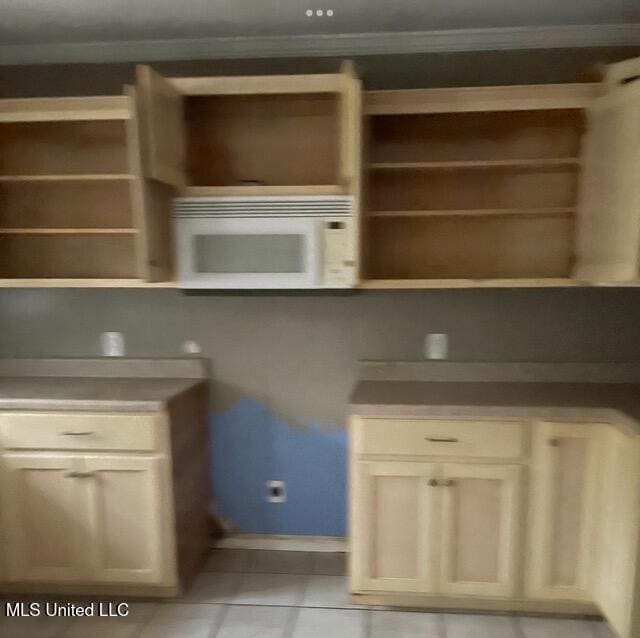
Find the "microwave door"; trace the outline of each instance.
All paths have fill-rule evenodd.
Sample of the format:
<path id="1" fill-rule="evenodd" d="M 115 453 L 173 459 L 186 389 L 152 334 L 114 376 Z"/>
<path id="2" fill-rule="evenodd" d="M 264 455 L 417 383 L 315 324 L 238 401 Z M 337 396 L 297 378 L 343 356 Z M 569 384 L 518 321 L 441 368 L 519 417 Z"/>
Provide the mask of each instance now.
<path id="1" fill-rule="evenodd" d="M 183 288 L 218 289 L 260 289 L 313 288 L 319 286 L 319 232 L 317 220 L 306 218 L 207 217 L 195 219 L 182 219 L 178 220 L 177 245 L 178 284 Z"/>

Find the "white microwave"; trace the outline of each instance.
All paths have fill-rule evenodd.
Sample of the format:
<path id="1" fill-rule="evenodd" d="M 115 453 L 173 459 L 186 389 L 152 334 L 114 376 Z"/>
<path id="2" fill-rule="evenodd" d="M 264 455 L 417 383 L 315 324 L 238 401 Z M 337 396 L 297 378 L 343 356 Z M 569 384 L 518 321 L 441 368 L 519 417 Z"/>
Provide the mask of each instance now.
<path id="1" fill-rule="evenodd" d="M 351 288 L 355 282 L 352 198 L 344 196 L 187 197 L 174 199 L 177 281 L 181 289 L 308 289 Z"/>

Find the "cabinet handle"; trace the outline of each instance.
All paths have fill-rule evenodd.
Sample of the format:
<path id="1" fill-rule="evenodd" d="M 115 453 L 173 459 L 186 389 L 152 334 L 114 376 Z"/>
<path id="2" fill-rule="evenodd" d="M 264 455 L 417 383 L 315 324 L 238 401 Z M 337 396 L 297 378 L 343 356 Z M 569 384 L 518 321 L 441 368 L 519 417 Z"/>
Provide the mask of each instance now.
<path id="1" fill-rule="evenodd" d="M 65 474 L 65 476 L 69 478 L 89 478 L 95 475 L 94 474 L 93 472 L 84 472 L 72 471 Z"/>
<path id="2" fill-rule="evenodd" d="M 61 436 L 89 436 L 94 434 L 94 432 L 86 431 L 65 431 L 60 433 Z"/>
<path id="3" fill-rule="evenodd" d="M 431 487 L 437 487 L 439 484 L 437 479 L 431 479 L 428 481 L 428 485 Z"/>
<path id="4" fill-rule="evenodd" d="M 449 480 L 442 481 L 440 484 L 441 486 L 446 487 L 455 487 L 456 483 L 456 481 L 452 479 L 447 479 Z"/>
<path id="5" fill-rule="evenodd" d="M 460 442 L 458 438 L 441 438 L 425 437 L 425 440 L 430 442 L 439 443 L 456 443 Z"/>
<path id="6" fill-rule="evenodd" d="M 559 447 L 560 445 L 560 440 L 557 438 L 551 438 L 550 440 L 549 438 L 548 444 L 552 447 Z"/>

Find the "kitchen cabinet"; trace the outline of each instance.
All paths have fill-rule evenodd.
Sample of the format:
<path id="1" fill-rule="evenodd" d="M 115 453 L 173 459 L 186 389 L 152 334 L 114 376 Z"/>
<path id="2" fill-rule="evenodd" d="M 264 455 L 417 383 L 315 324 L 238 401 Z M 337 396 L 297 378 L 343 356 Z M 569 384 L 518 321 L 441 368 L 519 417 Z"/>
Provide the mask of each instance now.
<path id="1" fill-rule="evenodd" d="M 3 539 L 0 549 L 6 570 L 1 590 L 15 592 L 31 591 L 105 595 L 124 592 L 131 595 L 176 596 L 198 571 L 209 548 L 209 475 L 207 469 L 206 393 L 202 383 L 172 399 L 167 410 L 154 412 L 100 411 L 0 411 L 0 533 Z"/>
<path id="2" fill-rule="evenodd" d="M 166 579 L 165 573 L 172 565 L 174 561 L 168 547 L 165 529 L 170 520 L 166 513 L 166 486 L 168 482 L 166 462 L 158 457 L 142 458 L 122 456 L 96 455 L 85 459 L 86 475 L 77 479 L 86 483 L 89 493 L 88 507 L 90 524 L 89 531 L 92 541 L 89 546 L 93 580 L 97 582 L 158 583 Z"/>
<path id="3" fill-rule="evenodd" d="M 354 586 L 359 589 L 389 591 L 432 592 L 437 586 L 436 573 L 438 521 L 435 516 L 440 497 L 437 485 L 438 467 L 434 464 L 424 464 L 393 462 L 368 463 L 363 461 L 354 468 L 353 498 L 354 512 L 352 535 L 353 542 L 352 553 Z"/>
<path id="4" fill-rule="evenodd" d="M 354 448 L 352 452 L 352 569 L 354 590 L 363 590 L 430 594 L 508 597 L 516 593 L 520 576 L 521 538 L 521 469 L 509 456 L 518 453 L 521 424 L 515 422 L 487 423 L 488 430 L 495 428 L 493 437 L 485 435 L 476 455 L 470 444 L 484 426 L 477 422 L 398 419 L 353 419 L 352 426 Z M 501 447 L 500 433 L 515 444 Z M 474 460 L 485 455 L 493 458 L 479 463 Z M 390 442 L 386 452 L 382 446 L 382 440 Z M 422 462 L 415 462 L 418 455 L 423 456 Z"/>
<path id="5" fill-rule="evenodd" d="M 86 576 L 87 565 L 84 553 L 89 541 L 86 535 L 88 523 L 83 484 L 72 477 L 74 456 L 62 454 L 48 455 L 28 453 L 24 454 L 5 454 L 2 460 L 3 466 L 2 496 L 3 510 L 3 554 L 7 571 L 6 576 L 8 580 L 62 583 L 83 580 Z"/>
<path id="6" fill-rule="evenodd" d="M 521 468 L 517 466 L 484 465 L 459 463 L 449 464 L 443 466 L 442 476 L 441 547 L 440 592 L 453 595 L 512 596 L 516 591 L 518 583 L 521 538 L 520 534 L 521 480 Z"/>
<path id="7" fill-rule="evenodd" d="M 366 93 L 364 109 L 368 131 L 365 211 L 362 218 L 363 288 L 395 288 L 509 286 L 566 286 L 608 282 L 639 282 L 640 186 L 636 176 L 640 170 L 640 58 L 608 66 L 603 83 L 373 91 Z"/>
<path id="8" fill-rule="evenodd" d="M 172 190 L 144 178 L 142 172 L 135 94 L 130 88 L 124 96 L 12 99 L 0 100 L 0 286 L 87 286 L 136 287 L 171 280 L 169 216 Z"/>
<path id="9" fill-rule="evenodd" d="M 598 494 L 600 475 L 599 453 L 601 446 L 601 429 L 596 425 L 557 423 L 539 423 L 533 437 L 533 449 L 530 515 L 531 527 L 529 561 L 527 572 L 528 595 L 535 598 L 582 599 L 589 600 L 593 599 L 595 532 L 599 507 Z"/>

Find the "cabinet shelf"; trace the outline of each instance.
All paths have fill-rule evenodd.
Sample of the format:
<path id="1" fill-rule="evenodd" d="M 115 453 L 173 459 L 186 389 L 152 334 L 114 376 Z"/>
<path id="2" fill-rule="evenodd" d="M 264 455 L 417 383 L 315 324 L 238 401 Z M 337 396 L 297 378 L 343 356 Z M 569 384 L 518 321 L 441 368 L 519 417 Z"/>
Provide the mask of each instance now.
<path id="1" fill-rule="evenodd" d="M 373 162 L 369 164 L 369 169 L 373 171 L 412 170 L 493 170 L 548 170 L 573 168 L 578 169 L 580 165 L 580 159 L 576 157 L 569 157 L 565 158 L 540 158 L 530 159 L 464 160 L 439 161 L 395 162 Z"/>
<path id="2" fill-rule="evenodd" d="M 525 217 L 568 216 L 575 213 L 575 209 L 568 207 L 549 207 L 547 208 L 516 208 L 494 209 L 454 209 L 432 210 L 405 210 L 383 211 L 370 211 L 367 216 L 377 218 L 391 218 L 396 219 L 400 218 L 441 217 Z"/>
<path id="3" fill-rule="evenodd" d="M 40 175 L 36 174 L 30 175 L 0 175 L 0 182 L 59 182 L 63 181 L 67 182 L 98 181 L 125 181 L 134 179 L 134 176 L 130 174 L 107 174 L 44 174 Z"/>
<path id="4" fill-rule="evenodd" d="M 130 228 L 0 228 L 0 235 L 132 235 L 138 232 L 136 229 Z"/>

